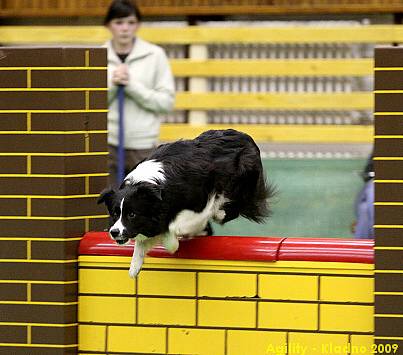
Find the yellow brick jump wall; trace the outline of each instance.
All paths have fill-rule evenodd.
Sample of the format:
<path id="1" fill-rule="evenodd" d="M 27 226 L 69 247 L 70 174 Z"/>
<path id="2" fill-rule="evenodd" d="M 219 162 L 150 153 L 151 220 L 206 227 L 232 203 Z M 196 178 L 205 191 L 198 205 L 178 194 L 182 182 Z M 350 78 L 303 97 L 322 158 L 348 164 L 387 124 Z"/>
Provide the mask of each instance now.
<path id="1" fill-rule="evenodd" d="M 372 354 L 374 305 L 373 264 L 324 262 L 281 261 L 273 262 L 258 262 L 148 258 L 138 278 L 134 281 L 128 277 L 129 257 L 117 256 L 79 256 L 79 354 L 125 354 L 218 355 L 353 354 Z"/>

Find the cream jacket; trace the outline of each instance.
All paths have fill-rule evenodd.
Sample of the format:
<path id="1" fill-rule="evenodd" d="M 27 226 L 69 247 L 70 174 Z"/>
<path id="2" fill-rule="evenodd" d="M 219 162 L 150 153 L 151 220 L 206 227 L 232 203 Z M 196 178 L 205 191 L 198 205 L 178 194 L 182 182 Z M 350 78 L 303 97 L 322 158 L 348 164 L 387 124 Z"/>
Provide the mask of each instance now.
<path id="1" fill-rule="evenodd" d="M 129 85 L 125 87 L 124 120 L 125 132 L 124 136 L 126 149 L 148 149 L 154 147 L 158 141 L 160 126 L 159 114 L 171 111 L 173 107 L 175 94 L 173 76 L 164 50 L 160 47 L 145 41 L 137 37 L 133 49 L 125 61 L 129 68 Z M 112 84 L 112 73 L 121 62 L 109 41 L 106 45 L 108 52 L 108 105 L 109 109 L 108 116 L 108 143 L 114 146 L 118 145 L 119 118 L 117 93 L 118 87 Z"/>

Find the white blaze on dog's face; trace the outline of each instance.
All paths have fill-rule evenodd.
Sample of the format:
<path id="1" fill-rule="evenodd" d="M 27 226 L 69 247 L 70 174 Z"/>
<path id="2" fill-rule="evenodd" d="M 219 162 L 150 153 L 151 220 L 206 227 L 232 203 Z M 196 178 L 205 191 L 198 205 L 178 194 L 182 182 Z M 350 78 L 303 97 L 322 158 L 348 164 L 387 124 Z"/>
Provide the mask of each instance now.
<path id="1" fill-rule="evenodd" d="M 161 191 L 160 184 L 165 181 L 165 176 L 163 168 L 163 164 L 154 160 L 149 160 L 141 163 L 130 173 L 126 177 L 124 182 L 119 190 L 110 189 L 103 192 L 99 198 L 98 203 L 105 202 L 111 216 L 113 225 L 109 231 L 112 238 L 120 244 L 124 244 L 128 242 L 130 238 L 135 238 L 138 234 L 142 234 L 148 237 L 153 237 L 159 234 L 162 227 L 158 218 L 161 201 Z"/>
<path id="2" fill-rule="evenodd" d="M 117 243 L 121 245 L 125 244 L 129 242 L 130 237 L 127 232 L 127 230 L 123 224 L 123 218 L 122 220 L 123 212 L 122 214 L 124 202 L 125 199 L 123 197 L 120 204 L 119 211 L 115 211 L 115 216 L 119 216 L 118 220 L 115 222 L 113 226 L 109 229 L 109 233 L 112 239 L 114 239 Z"/>
<path id="3" fill-rule="evenodd" d="M 119 244 L 126 244 L 131 239 L 140 234 L 150 237 L 154 237 L 163 231 L 163 226 L 159 219 L 161 215 L 161 192 L 158 186 L 153 184 L 143 182 L 132 185 L 130 184 L 125 186 L 119 191 L 114 193 L 112 197 L 105 201 L 113 220 L 113 224 L 109 231 L 112 238 Z"/>

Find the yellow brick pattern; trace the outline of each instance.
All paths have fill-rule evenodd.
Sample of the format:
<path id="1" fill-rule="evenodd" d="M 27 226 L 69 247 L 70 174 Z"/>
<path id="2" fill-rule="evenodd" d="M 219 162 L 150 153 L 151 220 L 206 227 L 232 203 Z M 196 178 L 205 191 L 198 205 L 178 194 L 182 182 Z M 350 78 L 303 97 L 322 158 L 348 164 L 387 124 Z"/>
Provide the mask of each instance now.
<path id="1" fill-rule="evenodd" d="M 84 269 L 80 269 L 79 274 L 79 290 L 80 294 L 86 293 L 93 294 L 110 294 L 133 295 L 136 293 L 135 281 L 127 277 L 127 270 L 104 270 Z"/>
<path id="2" fill-rule="evenodd" d="M 259 297 L 264 298 L 286 300 L 317 300 L 318 292 L 318 276 L 290 275 L 259 275 Z"/>
<path id="3" fill-rule="evenodd" d="M 372 306 L 350 305 L 336 305 L 322 304 L 320 307 L 320 329 L 327 331 L 343 331 L 366 332 L 374 332 L 374 327 L 373 323 L 374 307 Z"/>
<path id="4" fill-rule="evenodd" d="M 309 334 L 305 333 L 289 333 L 288 350 L 288 354 L 302 354 L 311 355 L 335 354 L 349 355 L 348 337 L 348 334 L 321 334 L 313 333 Z"/>
<path id="5" fill-rule="evenodd" d="M 351 338 L 351 353 L 354 354 L 360 354 L 367 355 L 374 354 L 372 347 L 374 343 L 374 337 L 371 335 L 352 335 Z"/>
<path id="6" fill-rule="evenodd" d="M 138 319 L 140 324 L 160 324 L 167 325 L 165 324 L 178 325 L 189 325 L 193 326 L 196 325 L 196 301 L 188 299 L 174 299 L 152 298 L 140 298 L 138 301 Z"/>
<path id="7" fill-rule="evenodd" d="M 160 271 L 142 271 L 138 278 L 138 291 L 139 295 L 148 295 L 171 296 L 196 296 L 196 274 L 188 272 L 180 272 L 174 271 L 167 273 Z"/>
<path id="8" fill-rule="evenodd" d="M 78 314 L 79 322 L 98 322 L 107 324 L 112 323 L 129 323 L 134 324 L 136 315 L 135 298 L 121 297 L 109 297 L 87 296 L 81 296 L 79 299 L 79 310 Z"/>
<path id="9" fill-rule="evenodd" d="M 300 262 L 295 271 L 284 263 L 274 272 L 262 272 L 256 267 L 245 272 L 240 263 L 236 265 L 238 272 L 217 266 L 215 272 L 211 269 L 194 269 L 193 264 L 186 261 L 176 269 L 166 261 L 155 270 L 146 267 L 134 282 L 127 277 L 127 270 L 122 270 L 122 263 L 118 260 L 114 263 L 104 261 L 96 267 L 80 269 L 80 290 L 79 311 L 80 333 L 80 355 L 92 352 L 103 353 L 125 353 L 181 355 L 281 355 L 352 354 L 352 346 L 359 350 L 370 349 L 373 331 L 373 279 L 368 275 L 363 275 L 361 269 L 350 271 L 345 268 L 331 270 L 325 265 L 321 271 L 315 264 L 315 271 L 308 265 L 305 274 Z M 91 266 L 86 256 L 86 267 Z"/>
<path id="10" fill-rule="evenodd" d="M 259 319 L 258 324 L 259 328 L 286 329 L 317 330 L 318 306 L 319 305 L 306 303 L 290 303 L 268 302 L 263 302 L 259 304 Z"/>
<path id="11" fill-rule="evenodd" d="M 320 300 L 324 301 L 347 302 L 374 302 L 374 279 L 370 278 L 339 277 L 335 276 L 329 277 L 323 276 L 325 277 L 321 277 L 321 289 Z"/>
<path id="12" fill-rule="evenodd" d="M 105 351 L 106 337 L 106 332 L 107 326 L 91 325 L 84 325 L 80 324 L 79 327 L 79 339 L 80 341 L 79 346 L 79 350 L 90 351 Z"/>
<path id="13" fill-rule="evenodd" d="M 257 293 L 257 275 L 251 274 L 227 273 L 209 273 L 203 272 L 198 275 L 198 296 L 219 297 L 254 297 Z"/>
<path id="14" fill-rule="evenodd" d="M 254 328 L 256 321 L 256 303 L 249 301 L 238 301 L 216 300 L 200 300 L 198 304 L 199 325 L 204 326 L 213 326 L 236 327 Z"/>
<path id="15" fill-rule="evenodd" d="M 213 329 L 200 329 L 178 328 L 169 329 L 168 338 L 168 354 L 194 355 L 196 350 L 198 355 L 222 355 L 225 351 L 225 330 Z"/>
<path id="16" fill-rule="evenodd" d="M 154 353 L 165 353 L 166 347 L 166 332 L 165 328 L 149 327 L 113 326 L 108 327 L 108 347 L 107 351 L 112 352 L 131 352 L 151 354 Z"/>
<path id="17" fill-rule="evenodd" d="M 285 345 L 287 344 L 286 336 L 286 332 L 257 331 L 229 330 L 228 333 L 228 355 L 243 355 L 250 354 L 253 348 L 253 355 L 265 355 L 269 354 L 276 355 L 286 355 L 286 349 Z"/>

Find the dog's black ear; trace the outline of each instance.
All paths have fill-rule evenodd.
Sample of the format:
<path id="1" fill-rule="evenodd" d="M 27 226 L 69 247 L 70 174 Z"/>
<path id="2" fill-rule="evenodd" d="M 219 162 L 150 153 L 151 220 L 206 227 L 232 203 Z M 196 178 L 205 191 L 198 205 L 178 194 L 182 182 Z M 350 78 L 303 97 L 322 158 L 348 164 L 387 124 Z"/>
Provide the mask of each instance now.
<path id="1" fill-rule="evenodd" d="M 140 186 L 137 189 L 137 193 L 139 194 L 143 194 L 146 196 L 155 198 L 161 201 L 162 201 L 162 192 L 161 188 L 156 185 L 147 183 L 147 184 Z"/>
<path id="2" fill-rule="evenodd" d="M 151 188 L 151 192 L 158 200 L 162 201 L 162 192 L 161 188 L 157 187 L 159 186 L 154 186 L 152 187 Z"/>
<path id="3" fill-rule="evenodd" d="M 105 203 L 107 206 L 114 197 L 116 193 L 114 189 L 111 187 L 104 189 L 100 194 L 100 195 L 97 201 L 97 204 Z"/>
<path id="4" fill-rule="evenodd" d="M 119 190 L 123 189 L 125 186 L 130 185 L 130 180 L 126 180 L 124 179 L 121 183 L 119 187 Z"/>

